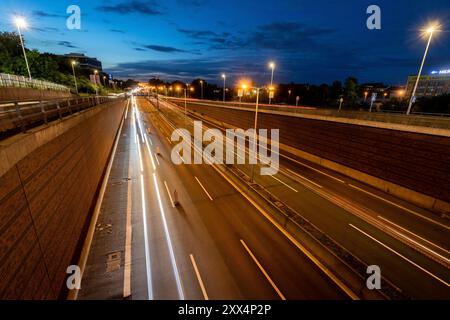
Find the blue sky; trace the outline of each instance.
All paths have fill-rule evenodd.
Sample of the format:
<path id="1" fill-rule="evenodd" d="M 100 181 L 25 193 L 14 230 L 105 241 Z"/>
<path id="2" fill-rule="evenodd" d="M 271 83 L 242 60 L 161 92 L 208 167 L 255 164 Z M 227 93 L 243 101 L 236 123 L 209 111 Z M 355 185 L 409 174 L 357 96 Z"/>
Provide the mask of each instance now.
<path id="1" fill-rule="evenodd" d="M 43 51 L 61 54 L 78 51 L 102 60 L 105 69 L 118 77 L 147 80 L 155 75 L 165 80 L 189 80 L 198 76 L 219 83 L 221 73 L 225 72 L 235 81 L 242 77 L 254 79 L 258 82 L 267 82 L 270 76 L 266 63 L 273 59 L 277 65 L 275 76 L 276 82 L 330 83 L 334 80 L 343 80 L 348 76 L 355 76 L 362 82 L 384 82 L 390 84 L 404 84 L 408 75 L 417 72 L 426 42 L 420 38 L 420 28 L 431 21 L 440 20 L 444 30 L 433 41 L 426 66 L 426 72 L 436 69 L 450 69 L 450 4 L 448 0 L 413 1 L 409 0 L 315 0 L 241 1 L 189 0 L 93 0 L 89 1 L 61 0 L 2 0 L 0 11 L 0 31 L 14 31 L 11 17 L 17 14 L 25 16 L 31 27 L 23 33 L 28 46 Z M 369 31 L 366 27 L 366 9 L 371 3 L 381 7 L 382 30 Z M 81 7 L 82 29 L 74 31 L 66 29 L 67 7 L 73 3 Z"/>

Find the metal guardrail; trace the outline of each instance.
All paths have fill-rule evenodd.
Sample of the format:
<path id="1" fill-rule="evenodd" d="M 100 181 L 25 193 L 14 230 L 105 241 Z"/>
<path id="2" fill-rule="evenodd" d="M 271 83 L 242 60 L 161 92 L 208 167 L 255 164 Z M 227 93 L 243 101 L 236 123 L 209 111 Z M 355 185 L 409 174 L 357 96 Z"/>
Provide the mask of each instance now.
<path id="1" fill-rule="evenodd" d="M 54 121 L 100 104 L 117 99 L 108 97 L 79 97 L 73 98 L 45 101 L 32 101 L 28 102 L 18 101 L 13 101 L 0 104 L 0 140 L 7 138 L 21 132 L 25 132 L 34 127 Z"/>
<path id="2" fill-rule="evenodd" d="M 31 88 L 43 90 L 51 90 L 69 92 L 70 88 L 62 85 L 42 80 L 34 79 L 30 79 L 23 76 L 20 76 L 0 73 L 0 87 L 12 87 L 27 88 Z"/>

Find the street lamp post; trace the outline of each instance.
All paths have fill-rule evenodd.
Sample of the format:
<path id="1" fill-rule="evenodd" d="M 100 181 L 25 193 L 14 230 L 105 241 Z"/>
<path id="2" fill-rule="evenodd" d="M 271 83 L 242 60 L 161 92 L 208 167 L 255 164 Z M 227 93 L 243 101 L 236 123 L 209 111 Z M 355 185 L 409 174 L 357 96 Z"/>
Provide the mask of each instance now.
<path id="1" fill-rule="evenodd" d="M 79 94 L 78 89 L 77 81 L 76 77 L 75 68 L 76 61 L 72 61 L 71 63 L 73 71 L 74 81 L 77 95 Z"/>
<path id="2" fill-rule="evenodd" d="M 97 80 L 98 70 L 94 70 L 95 86 L 96 91 L 96 95 L 97 105 L 98 103 L 98 85 Z"/>
<path id="3" fill-rule="evenodd" d="M 272 89 L 273 85 L 274 73 L 275 68 L 275 64 L 274 62 L 270 62 L 269 65 L 270 70 L 271 68 L 271 79 L 270 86 Z M 271 100 L 272 100 L 270 93 L 269 94 L 269 104 L 271 104 Z"/>
<path id="4" fill-rule="evenodd" d="M 28 73 L 30 81 L 31 80 L 32 80 L 31 72 L 29 66 L 29 65 L 23 40 L 21 30 L 21 28 L 25 28 L 24 29 L 27 27 L 27 23 L 25 19 L 22 17 L 16 17 L 15 19 L 15 23 L 17 27 L 21 44 L 25 60 Z"/>
<path id="5" fill-rule="evenodd" d="M 223 82 L 223 102 L 225 102 L 226 98 L 226 75 L 224 74 L 222 74 Z"/>
<path id="6" fill-rule="evenodd" d="M 242 98 L 245 94 L 245 90 L 248 88 L 246 84 L 243 84 L 242 87 L 242 96 L 240 93 L 239 98 L 239 106 L 243 105 L 242 104 Z"/>
<path id="7" fill-rule="evenodd" d="M 203 101 L 203 80 L 200 80 L 201 90 L 201 98 Z"/>
<path id="8" fill-rule="evenodd" d="M 254 152 L 257 153 L 258 146 L 257 139 L 258 135 L 257 134 L 257 124 L 258 120 L 259 102 L 259 97 L 261 88 L 254 88 L 256 91 L 256 106 L 255 111 L 254 130 Z M 251 181 L 253 184 L 254 180 L 254 173 L 255 165 L 257 164 L 253 164 L 251 174 Z M 257 159 L 257 155 L 255 155 L 256 157 Z"/>
<path id="9" fill-rule="evenodd" d="M 340 112 L 342 108 L 342 104 L 344 100 L 342 96 L 339 100 L 339 110 Z"/>
<path id="10" fill-rule="evenodd" d="M 184 89 L 185 96 L 184 103 L 185 101 L 184 106 L 185 104 L 184 113 L 185 126 L 187 126 L 187 93 L 189 84 L 185 84 L 188 86 L 185 88 Z"/>
<path id="11" fill-rule="evenodd" d="M 427 44 L 422 61 L 413 90 L 411 96 L 406 114 L 409 115 L 411 111 L 412 106 L 415 101 L 415 96 L 418 85 L 423 68 L 426 58 L 431 42 L 434 32 L 437 31 L 437 27 L 434 26 L 430 27 L 426 30 L 426 33 L 429 33 L 428 43 Z"/>

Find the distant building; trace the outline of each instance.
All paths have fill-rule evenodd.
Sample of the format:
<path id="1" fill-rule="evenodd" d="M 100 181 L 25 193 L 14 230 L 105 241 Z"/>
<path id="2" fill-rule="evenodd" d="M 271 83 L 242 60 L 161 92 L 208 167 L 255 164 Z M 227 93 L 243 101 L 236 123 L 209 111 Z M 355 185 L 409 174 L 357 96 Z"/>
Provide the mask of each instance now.
<path id="1" fill-rule="evenodd" d="M 450 94 L 450 70 L 442 70 L 440 71 L 434 71 L 428 75 L 421 75 L 415 96 L 418 98 L 423 97 L 431 97 L 446 94 Z M 418 76 L 409 76 L 408 79 L 406 91 L 406 96 L 411 97 L 414 86 Z"/>
<path id="2" fill-rule="evenodd" d="M 84 54 L 76 53 L 70 53 L 65 55 L 64 56 L 64 57 L 70 60 L 74 60 L 78 62 L 78 67 L 82 69 L 93 69 L 98 70 L 101 74 L 102 70 L 102 63 L 98 59 L 90 57 L 85 56 Z"/>
<path id="3" fill-rule="evenodd" d="M 405 88 L 401 86 L 390 86 L 388 90 L 388 97 L 391 99 L 404 99 L 405 97 Z"/>
<path id="4" fill-rule="evenodd" d="M 375 100 L 379 101 L 387 98 L 388 92 L 389 87 L 386 86 L 382 83 L 364 83 L 359 86 L 360 87 L 362 91 L 363 97 L 361 100 L 365 102 L 370 102 L 371 99 L 373 95 L 375 96 Z"/>

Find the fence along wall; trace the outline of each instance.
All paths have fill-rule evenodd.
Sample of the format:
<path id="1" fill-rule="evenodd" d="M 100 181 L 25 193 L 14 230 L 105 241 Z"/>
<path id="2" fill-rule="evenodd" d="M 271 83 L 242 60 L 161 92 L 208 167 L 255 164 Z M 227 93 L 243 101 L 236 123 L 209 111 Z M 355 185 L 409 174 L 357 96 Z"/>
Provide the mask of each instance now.
<path id="1" fill-rule="evenodd" d="M 89 110 L 84 112 L 93 113 L 91 117 L 37 149 L 21 160 L 0 178 L 0 299 L 57 299 L 64 288 L 66 267 L 77 262 L 76 255 L 90 217 L 90 213 L 124 110 L 124 101 L 120 100 L 96 107 L 103 110 Z"/>
<path id="2" fill-rule="evenodd" d="M 337 163 L 350 168 L 446 202 L 450 202 L 450 141 L 448 137 L 416 133 L 329 121 L 310 119 L 293 116 L 279 115 L 261 112 L 258 116 L 259 128 L 280 128 L 280 142 L 284 144 L 311 154 Z M 252 128 L 254 124 L 254 111 L 248 111 L 188 103 L 189 109 L 239 128 Z M 183 102 L 177 102 L 183 107 Z"/>

